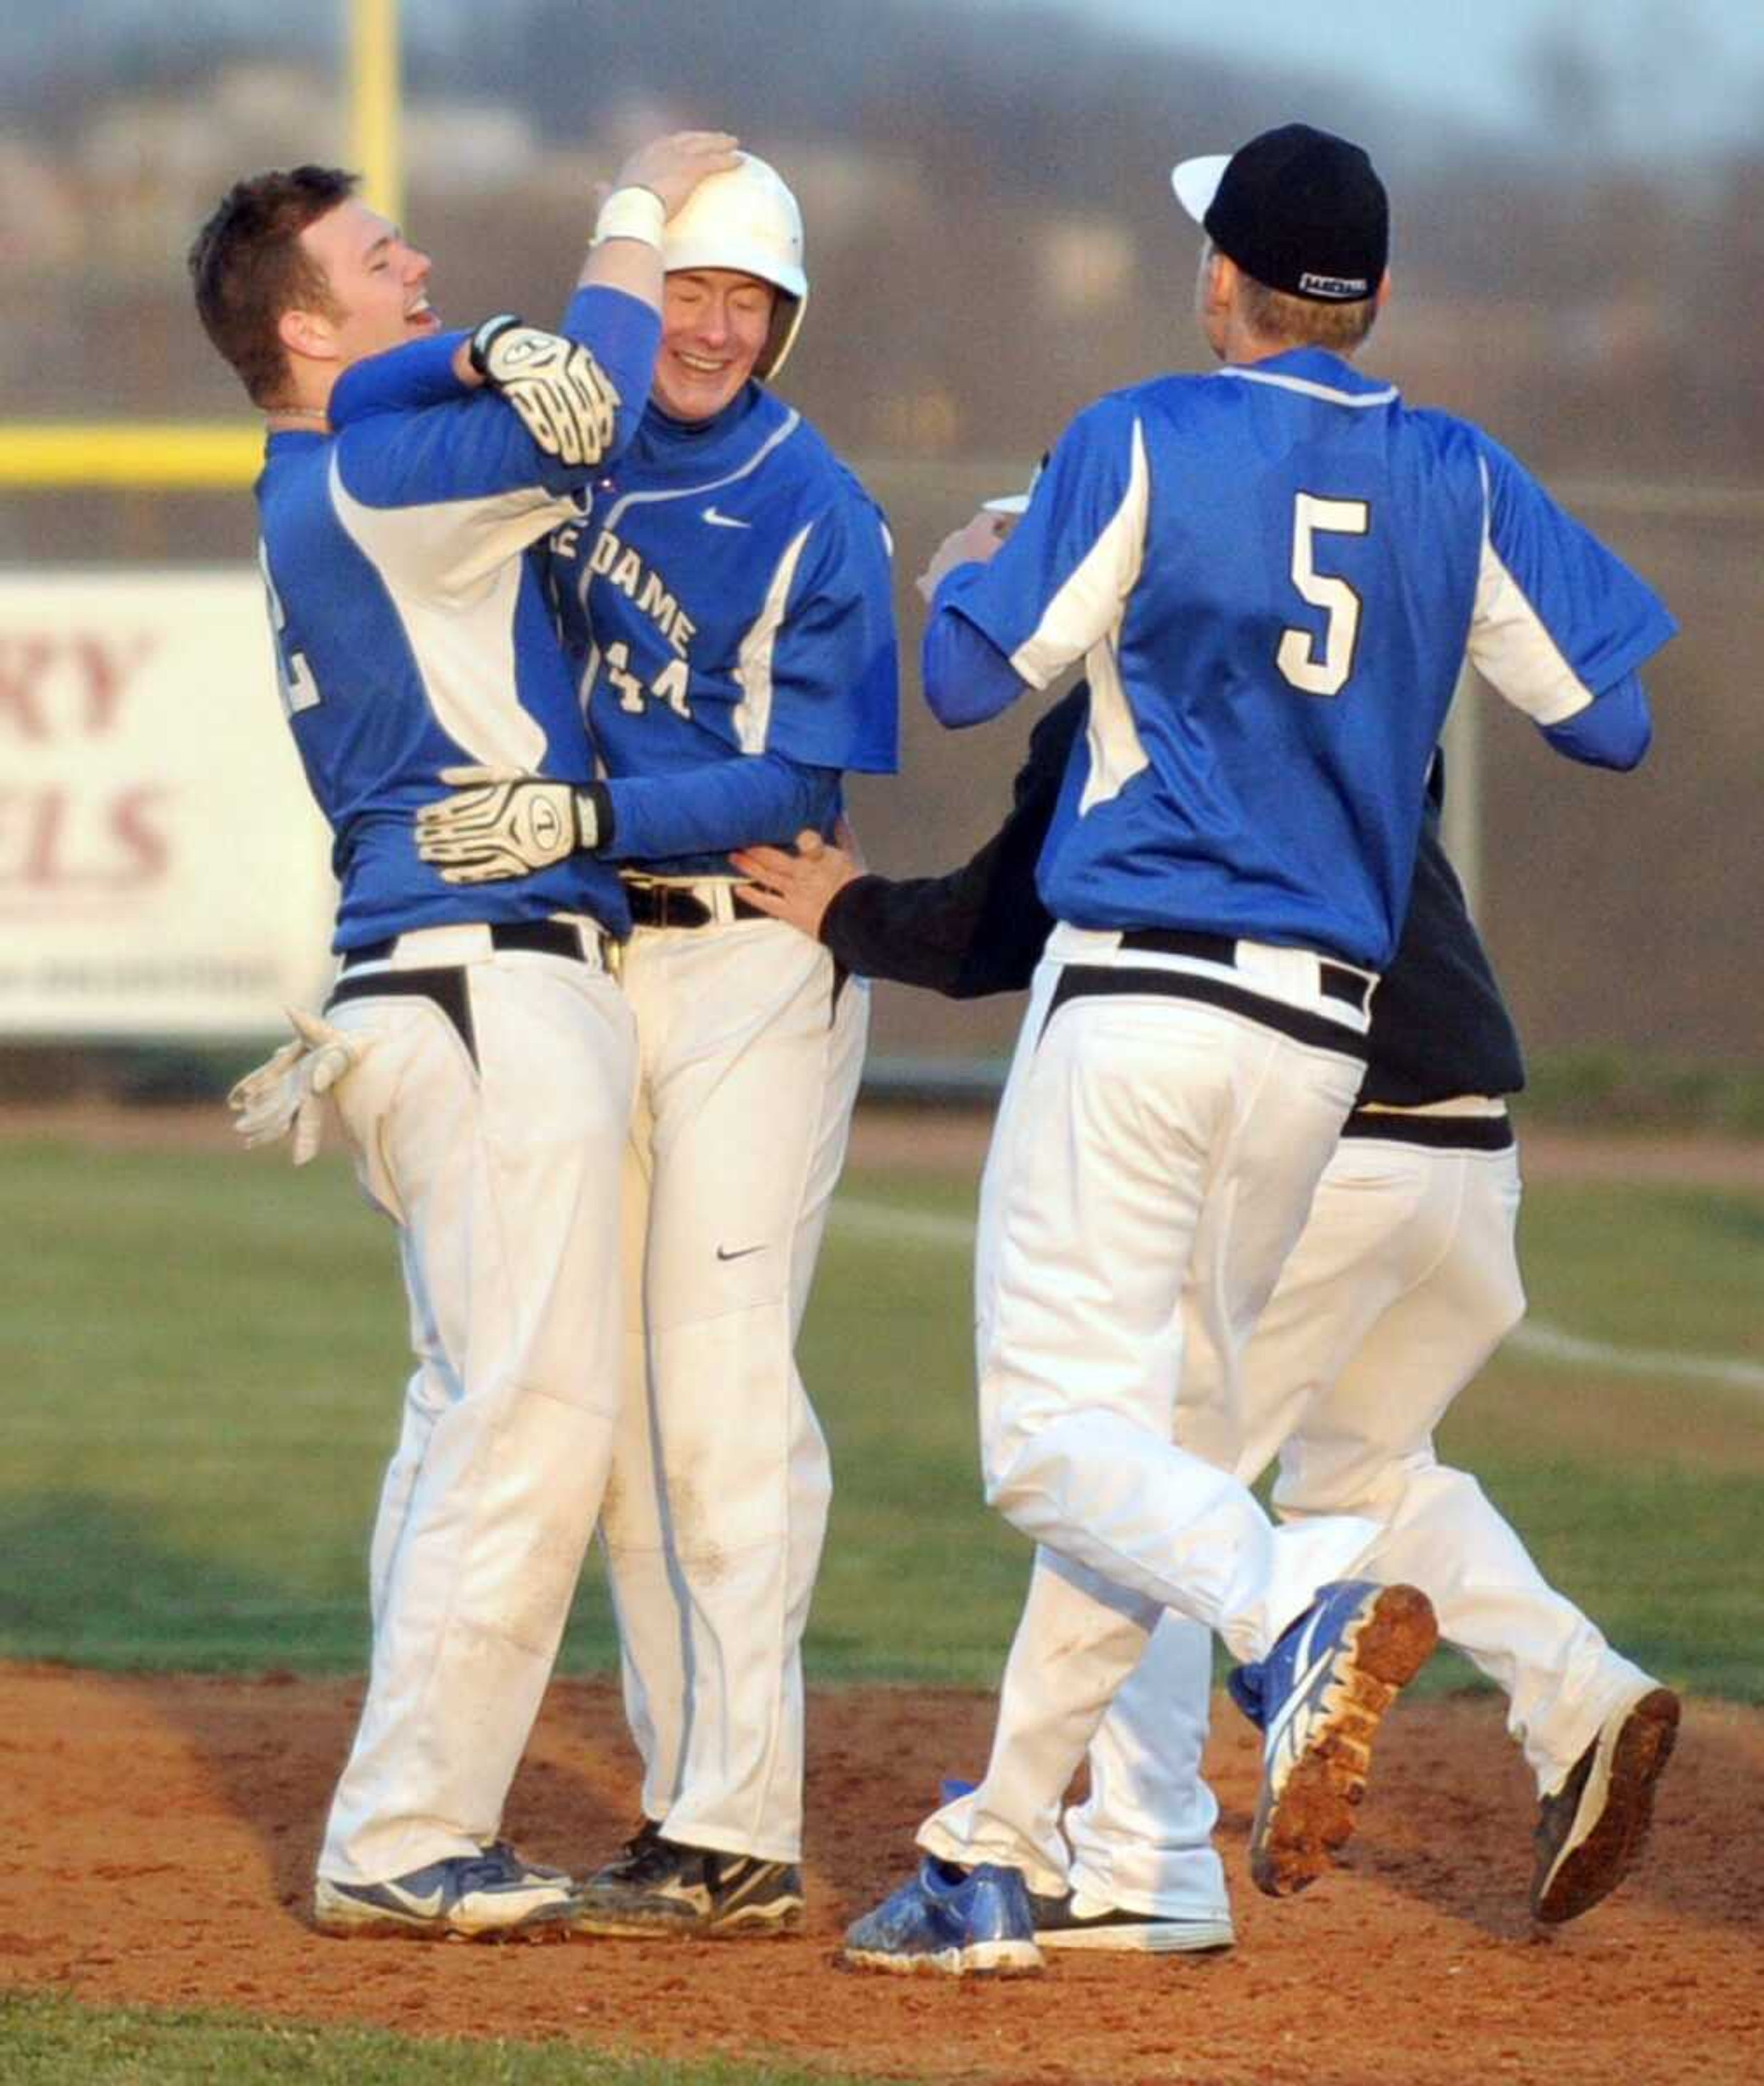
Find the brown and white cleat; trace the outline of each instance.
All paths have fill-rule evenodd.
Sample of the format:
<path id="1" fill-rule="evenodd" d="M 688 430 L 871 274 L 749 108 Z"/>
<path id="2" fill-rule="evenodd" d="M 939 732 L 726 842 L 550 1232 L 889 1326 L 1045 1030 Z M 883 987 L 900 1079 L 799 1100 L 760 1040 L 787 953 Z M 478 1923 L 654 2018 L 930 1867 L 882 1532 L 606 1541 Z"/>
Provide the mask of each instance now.
<path id="1" fill-rule="evenodd" d="M 1313 1604 L 1284 1632 L 1265 1660 L 1235 1669 L 1226 1683 L 1233 1700 L 1265 1732 L 1262 1785 L 1250 1836 L 1251 1872 L 1256 1886 L 1271 1897 L 1295 1896 L 1326 1871 L 1353 1832 L 1356 1810 L 1365 1794 L 1373 1736 L 1398 1692 L 1422 1668 L 1438 1643 L 1437 1624 L 1430 1602 L 1418 1587 L 1345 1580 L 1320 1587 Z"/>
<path id="2" fill-rule="evenodd" d="M 1542 1799 L 1534 1839 L 1536 1864 L 1531 1895 L 1532 1916 L 1542 1923 L 1558 1924 L 1575 1918 L 1597 1905 L 1627 1875 L 1643 1849 L 1651 1821 L 1655 1788 L 1673 1753 L 1681 1715 L 1680 1699 L 1673 1691 L 1650 1682 L 1608 1717 L 1558 1790 Z"/>

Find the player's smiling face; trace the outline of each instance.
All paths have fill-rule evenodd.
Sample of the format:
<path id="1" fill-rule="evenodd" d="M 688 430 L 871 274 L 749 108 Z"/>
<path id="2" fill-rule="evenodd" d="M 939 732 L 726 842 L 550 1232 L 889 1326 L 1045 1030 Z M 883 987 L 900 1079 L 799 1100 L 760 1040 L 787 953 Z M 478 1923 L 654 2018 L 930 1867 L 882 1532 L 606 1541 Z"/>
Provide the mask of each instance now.
<path id="1" fill-rule="evenodd" d="M 334 307 L 328 317 L 337 360 L 343 366 L 439 329 L 440 319 L 429 306 L 426 285 L 432 266 L 429 257 L 406 241 L 397 228 L 353 197 L 312 224 L 301 235 L 302 245 L 324 270 Z"/>
<path id="2" fill-rule="evenodd" d="M 653 395 L 665 411 L 691 423 L 710 419 L 729 402 L 746 383 L 767 341 L 776 292 L 771 285 L 745 273 L 721 268 L 671 271 L 665 278 L 662 338 L 653 381 Z"/>

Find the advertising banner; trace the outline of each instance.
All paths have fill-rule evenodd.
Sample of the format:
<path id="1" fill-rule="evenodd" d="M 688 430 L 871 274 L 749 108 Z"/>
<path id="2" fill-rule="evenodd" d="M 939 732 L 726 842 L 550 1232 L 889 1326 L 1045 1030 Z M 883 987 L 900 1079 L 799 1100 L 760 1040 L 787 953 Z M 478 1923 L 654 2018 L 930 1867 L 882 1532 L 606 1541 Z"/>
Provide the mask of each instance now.
<path id="1" fill-rule="evenodd" d="M 286 1004 L 318 1006 L 333 967 L 327 951 L 334 901 L 327 829 L 308 796 L 278 694 L 263 585 L 251 571 L 17 571 L 0 574 L 0 1037 L 188 1040 L 280 1030 Z"/>

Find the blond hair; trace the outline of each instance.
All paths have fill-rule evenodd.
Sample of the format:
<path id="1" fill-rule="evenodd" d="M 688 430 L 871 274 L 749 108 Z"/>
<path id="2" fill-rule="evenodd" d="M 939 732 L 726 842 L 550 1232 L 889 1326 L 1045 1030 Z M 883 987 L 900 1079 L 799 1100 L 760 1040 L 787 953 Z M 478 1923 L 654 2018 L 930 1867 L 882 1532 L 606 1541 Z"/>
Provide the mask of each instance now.
<path id="1" fill-rule="evenodd" d="M 1338 303 L 1303 298 L 1273 289 L 1239 270 L 1239 311 L 1245 324 L 1257 335 L 1294 347 L 1315 347 L 1344 355 L 1350 355 L 1367 339 L 1376 317 L 1379 302 L 1376 296 Z"/>

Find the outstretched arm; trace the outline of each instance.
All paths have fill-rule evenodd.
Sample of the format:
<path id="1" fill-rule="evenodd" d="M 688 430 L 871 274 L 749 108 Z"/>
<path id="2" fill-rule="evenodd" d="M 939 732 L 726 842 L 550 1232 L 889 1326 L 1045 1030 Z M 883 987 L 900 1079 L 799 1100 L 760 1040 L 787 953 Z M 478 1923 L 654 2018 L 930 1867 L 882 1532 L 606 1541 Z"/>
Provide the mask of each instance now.
<path id="1" fill-rule="evenodd" d="M 1627 772 L 1638 766 L 1651 744 L 1652 722 L 1646 692 L 1638 674 L 1631 673 L 1612 687 L 1601 690 L 1588 705 L 1562 722 L 1541 727 L 1543 735 L 1554 750 L 1583 764 Z"/>
<path id="2" fill-rule="evenodd" d="M 1576 760 L 1618 769 L 1634 768 L 1648 750 L 1652 727 L 1638 670 L 1676 632 L 1677 624 L 1653 593 L 1624 563 L 1564 510 L 1498 445 L 1481 436 L 1480 450 L 1486 507 L 1485 531 L 1469 646 L 1470 662 L 1507 700 L 1532 718 L 1554 749 Z"/>
<path id="3" fill-rule="evenodd" d="M 735 135 L 720 131 L 683 131 L 652 140 L 633 152 L 624 162 L 600 213 L 594 236 L 579 277 L 578 287 L 602 287 L 624 291 L 661 311 L 664 278 L 661 251 L 662 228 L 708 175 L 733 169 L 738 160 Z"/>
<path id="4" fill-rule="evenodd" d="M 961 594 L 976 578 L 1010 533 L 1012 519 L 982 508 L 964 526 L 946 537 L 915 585 L 933 610 L 922 642 L 922 681 L 929 705 L 942 723 L 954 729 L 978 723 L 997 714 L 1020 696 L 1027 688 L 1002 652 L 959 611 Z"/>
<path id="5" fill-rule="evenodd" d="M 963 866 L 941 876 L 897 880 L 864 873 L 850 854 L 805 832 L 794 855 L 771 849 L 745 849 L 732 857 L 735 865 L 750 880 L 741 892 L 752 904 L 821 940 L 854 974 L 916 986 L 962 999 L 1024 988 L 1030 980 L 1052 922 L 1035 892 L 1035 871 L 1055 810 L 1069 754 L 1085 716 L 1088 692 L 1081 684 L 1045 716 L 1032 736 L 1029 758 L 1016 779 L 1014 806 L 997 832 Z"/>
<path id="6" fill-rule="evenodd" d="M 499 314 L 470 334 L 453 330 L 356 364 L 339 379 L 330 402 L 331 424 L 340 430 L 379 415 L 457 403 L 487 383 L 514 406 L 534 444 L 545 457 L 586 471 L 623 446 L 642 413 L 652 374 L 663 281 L 660 249 L 663 225 L 706 176 L 735 165 L 734 138 L 723 132 L 685 132 L 653 140 L 629 156 L 604 205 L 559 334 L 528 326 L 512 314 Z"/>
<path id="7" fill-rule="evenodd" d="M 757 837 L 782 840 L 808 822 L 818 828 L 831 821 L 838 798 L 838 770 L 806 765 L 773 752 L 709 763 L 666 775 L 624 777 L 577 785 L 520 771 L 473 768 L 444 768 L 440 777 L 453 793 L 421 808 L 415 824 L 418 852 L 451 883 L 496 882 L 545 868 L 577 851 L 639 862 L 730 848 Z"/>

